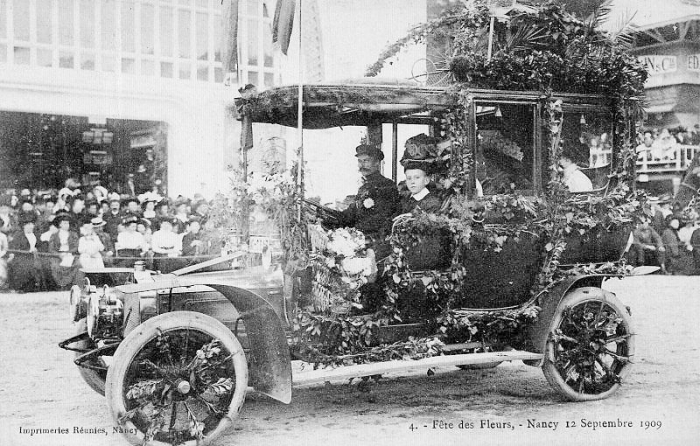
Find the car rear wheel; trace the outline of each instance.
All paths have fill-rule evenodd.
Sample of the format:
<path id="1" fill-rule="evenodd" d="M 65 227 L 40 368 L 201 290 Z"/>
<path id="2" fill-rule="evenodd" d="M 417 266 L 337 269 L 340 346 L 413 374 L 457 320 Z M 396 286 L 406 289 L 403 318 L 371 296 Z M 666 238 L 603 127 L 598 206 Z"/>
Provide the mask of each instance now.
<path id="1" fill-rule="evenodd" d="M 140 325 L 125 338 L 117 349 L 107 375 L 106 397 L 110 412 L 117 428 L 132 444 L 168 444 L 201 445 L 209 443 L 222 434 L 239 412 L 244 401 L 248 382 L 248 371 L 246 359 L 240 343 L 230 330 L 217 320 L 202 313 L 179 311 L 157 316 Z"/>
<path id="2" fill-rule="evenodd" d="M 618 389 L 631 368 L 631 359 L 634 354 L 634 334 L 630 316 L 627 310 L 615 296 L 598 288 L 587 287 L 574 290 L 563 298 L 552 320 L 543 363 L 543 372 L 550 385 L 565 398 L 574 401 L 586 401 L 602 399 L 608 397 Z"/>

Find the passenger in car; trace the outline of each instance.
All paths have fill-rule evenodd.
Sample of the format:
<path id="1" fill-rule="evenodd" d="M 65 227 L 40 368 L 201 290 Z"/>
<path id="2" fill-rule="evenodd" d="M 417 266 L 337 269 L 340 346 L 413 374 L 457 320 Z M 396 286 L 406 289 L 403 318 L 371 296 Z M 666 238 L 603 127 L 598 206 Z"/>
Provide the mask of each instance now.
<path id="1" fill-rule="evenodd" d="M 562 181 L 567 187 L 570 192 L 587 192 L 593 190 L 592 182 L 580 169 L 578 165 L 574 162 L 574 158 L 572 154 L 563 153 L 560 158 L 559 165 L 562 171 Z"/>
<path id="2" fill-rule="evenodd" d="M 432 213 L 437 212 L 441 207 L 442 202 L 435 194 L 429 191 L 427 187 L 430 182 L 427 165 L 424 163 L 413 161 L 404 164 L 406 180 L 406 185 L 411 195 L 402 197 L 401 202 L 401 213 L 410 213 L 417 207 L 425 212 Z"/>

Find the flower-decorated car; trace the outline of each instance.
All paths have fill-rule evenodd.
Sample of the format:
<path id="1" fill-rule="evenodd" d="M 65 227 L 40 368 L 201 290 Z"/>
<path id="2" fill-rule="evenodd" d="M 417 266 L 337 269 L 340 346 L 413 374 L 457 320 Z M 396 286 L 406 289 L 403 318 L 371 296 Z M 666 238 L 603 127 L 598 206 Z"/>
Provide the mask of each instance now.
<path id="1" fill-rule="evenodd" d="M 631 269 L 623 260 L 634 219 L 643 212 L 645 197 L 633 190 L 635 114 L 645 75 L 637 61 L 613 46 L 602 45 L 590 55 L 585 38 L 602 35 L 554 9 L 554 15 L 525 15 L 497 27 L 531 24 L 551 16 L 545 27 L 560 26 L 571 38 L 565 46 L 556 36 L 549 50 L 523 54 L 499 52 L 492 59 L 456 52 L 448 72 L 453 82 L 448 86 L 370 79 L 327 84 L 281 87 L 245 94 L 236 105 L 245 132 L 261 130 L 257 123 L 296 127 L 301 120 L 305 132 L 365 127 L 364 149 L 375 147 L 392 160 L 387 174 L 399 188 L 400 136 L 429 132 L 407 144 L 403 159 L 431 174 L 429 189 L 441 205 L 429 213 L 417 208 L 388 222 L 390 232 L 368 234 L 344 223 L 342 212 L 309 201 L 303 152 L 313 148 L 303 146 L 291 172 L 246 173 L 222 207 L 238 221 L 242 249 L 223 262 L 237 261 L 227 271 L 201 272 L 192 267 L 101 290 L 88 283 L 73 294 L 71 318 L 78 321 L 78 335 L 61 346 L 80 350 L 76 362 L 91 387 L 104 393 L 113 419 L 131 443 L 199 444 L 213 441 L 229 426 L 241 408 L 249 387 L 285 404 L 291 402 L 293 383 L 308 383 L 443 366 L 492 367 L 506 360 L 541 367 L 550 385 L 567 400 L 586 401 L 609 397 L 621 387 L 633 363 L 635 342 L 630 310 L 602 286 L 606 279 L 650 271 Z M 472 40 L 488 22 L 483 10 L 469 10 L 417 29 L 407 41 L 420 40 L 441 24 L 460 28 Z M 267 222 L 274 226 L 274 238 L 255 241 L 250 227 Z M 359 196 L 350 200 L 365 212 L 378 208 L 379 197 Z M 331 156 L 323 169 L 332 175 L 347 166 Z M 292 358 L 315 364 L 293 376 Z M 246 160 L 247 146 L 239 155 Z"/>

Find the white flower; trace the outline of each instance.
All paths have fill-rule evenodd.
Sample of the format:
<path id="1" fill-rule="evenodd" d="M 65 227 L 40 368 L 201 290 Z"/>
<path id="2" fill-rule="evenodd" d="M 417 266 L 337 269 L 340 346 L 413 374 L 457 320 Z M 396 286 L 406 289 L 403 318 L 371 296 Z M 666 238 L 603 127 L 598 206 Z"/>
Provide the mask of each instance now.
<path id="1" fill-rule="evenodd" d="M 372 198 L 368 198 L 363 201 L 363 206 L 368 209 L 372 208 L 373 207 L 375 203 L 373 199 Z"/>

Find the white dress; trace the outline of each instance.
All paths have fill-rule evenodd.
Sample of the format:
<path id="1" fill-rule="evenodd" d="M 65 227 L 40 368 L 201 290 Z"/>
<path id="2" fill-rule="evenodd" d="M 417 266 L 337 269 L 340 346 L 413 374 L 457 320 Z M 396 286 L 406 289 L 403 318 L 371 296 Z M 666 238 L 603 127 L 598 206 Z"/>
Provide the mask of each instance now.
<path id="1" fill-rule="evenodd" d="M 80 237 L 79 242 L 78 250 L 80 254 L 80 264 L 83 269 L 104 269 L 104 264 L 101 252 L 104 250 L 104 246 L 98 236 L 93 234 L 93 235 Z"/>

